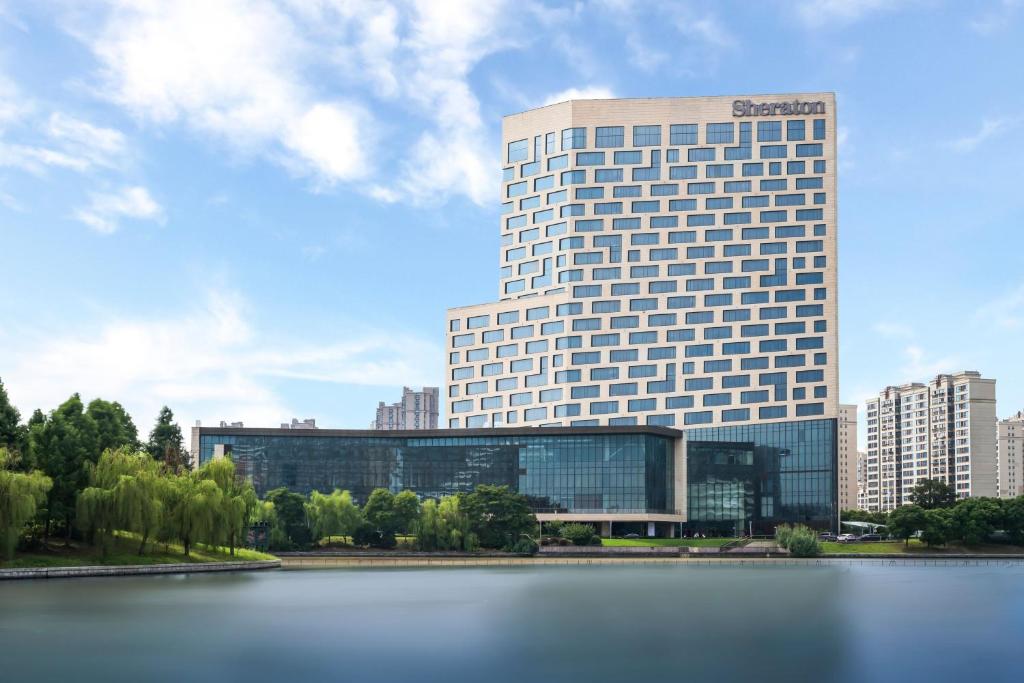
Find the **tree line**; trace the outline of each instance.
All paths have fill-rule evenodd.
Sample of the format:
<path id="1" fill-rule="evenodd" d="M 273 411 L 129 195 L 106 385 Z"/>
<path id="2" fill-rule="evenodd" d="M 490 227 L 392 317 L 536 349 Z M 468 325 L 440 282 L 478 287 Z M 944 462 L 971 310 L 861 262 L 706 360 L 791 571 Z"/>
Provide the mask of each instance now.
<path id="1" fill-rule="evenodd" d="M 480 485 L 473 492 L 422 500 L 410 490 L 395 493 L 383 488 L 375 489 L 360 508 L 348 491 L 335 490 L 328 494 L 314 491 L 308 498 L 283 488 L 270 491 L 265 499 L 273 506 L 270 533 L 270 549 L 275 550 L 301 550 L 338 540 L 354 546 L 388 549 L 396 546 L 401 535 L 407 537 L 415 549 L 422 551 L 474 551 L 480 549 L 494 549 L 531 554 L 538 546 L 533 537 L 537 529 L 537 523 L 526 498 L 504 486 Z"/>
<path id="2" fill-rule="evenodd" d="M 231 459 L 216 459 L 192 472 L 182 433 L 169 408 L 162 408 L 147 441 L 142 443 L 132 419 L 119 403 L 96 399 L 85 405 L 77 393 L 46 415 L 37 409 L 24 425 L 0 381 L 0 553 L 9 558 L 18 544 L 45 547 L 53 536 L 63 536 L 66 546 L 74 537 L 98 547 L 104 555 L 115 537 L 129 533 L 137 537 L 140 556 L 153 541 L 181 543 L 187 557 L 196 543 L 233 548 L 244 544 L 251 525 L 264 523 L 272 550 L 306 549 L 339 536 L 360 547 L 394 548 L 400 535 L 414 537 L 415 548 L 426 551 L 470 551 L 483 548 L 529 552 L 537 546 L 530 536 L 536 523 L 526 498 L 504 487 L 479 486 L 473 493 L 422 501 L 411 491 L 374 490 L 362 506 L 357 505 L 348 491 L 313 492 L 309 498 L 281 487 L 260 500 L 250 484 L 237 481 Z"/>
<path id="3" fill-rule="evenodd" d="M 917 536 L 930 547 L 954 543 L 977 545 L 993 540 L 1000 540 L 1024 546 L 1024 496 L 1005 499 L 983 497 L 957 498 L 951 486 L 940 480 L 929 479 L 918 483 L 913 490 L 910 504 L 903 505 L 887 513 L 858 510 L 849 510 L 841 512 L 841 520 L 862 521 L 884 525 L 886 534 L 909 543 L 911 537 Z"/>
<path id="4" fill-rule="evenodd" d="M 189 460 L 181 430 L 168 407 L 162 408 L 146 441 L 140 441 L 137 427 L 121 404 L 97 398 L 85 405 L 77 392 L 48 414 L 37 408 L 24 424 L 19 411 L 11 404 L 5 387 L 0 380 L 0 448 L 5 452 L 0 467 L 0 526 L 10 531 L 15 521 L 23 520 L 15 533 L 15 538 L 25 534 L 28 541 L 44 545 L 54 536 L 63 536 L 66 544 L 86 526 L 79 516 L 98 512 L 88 506 L 89 496 L 80 503 L 81 495 L 88 489 L 95 488 L 93 478 L 105 476 L 100 460 L 105 453 L 120 452 L 118 463 L 123 466 L 126 462 L 124 449 L 131 453 L 143 454 L 164 474 L 176 476 L 189 471 Z M 22 520 L 29 506 L 33 511 L 29 519 Z M 103 467 L 114 467 L 113 462 L 105 462 Z"/>

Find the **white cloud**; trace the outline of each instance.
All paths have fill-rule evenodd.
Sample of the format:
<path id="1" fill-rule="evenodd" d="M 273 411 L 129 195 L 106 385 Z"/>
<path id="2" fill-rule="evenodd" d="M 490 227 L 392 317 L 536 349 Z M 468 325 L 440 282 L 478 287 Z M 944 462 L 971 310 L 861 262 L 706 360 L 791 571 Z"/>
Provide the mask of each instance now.
<path id="1" fill-rule="evenodd" d="M 952 355 L 934 358 L 918 345 L 909 345 L 904 349 L 905 361 L 898 371 L 902 382 L 923 382 L 938 374 L 954 372 L 961 369 L 961 364 L 957 357 Z"/>
<path id="2" fill-rule="evenodd" d="M 573 87 L 545 97 L 541 106 L 544 106 L 570 100 L 603 99 L 610 99 L 616 97 L 611 89 L 605 86 L 586 86 L 581 88 Z"/>
<path id="3" fill-rule="evenodd" d="M 1000 0 L 980 15 L 969 22 L 970 28 L 985 37 L 1006 29 L 1012 25 L 1017 13 L 1024 5 L 1024 0 Z"/>
<path id="4" fill-rule="evenodd" d="M 855 23 L 873 14 L 899 9 L 903 5 L 909 4 L 908 0 L 804 0 L 796 6 L 797 15 L 805 25 L 809 27 L 818 28 L 826 26 L 841 26 Z"/>
<path id="5" fill-rule="evenodd" d="M 1018 330 L 1024 327 L 1024 284 L 1020 284 L 1003 295 L 994 299 L 977 310 L 976 320 L 1001 330 Z"/>
<path id="6" fill-rule="evenodd" d="M 118 230 L 121 218 L 164 222 L 164 213 L 162 207 L 153 199 L 145 186 L 124 187 L 120 192 L 92 194 L 89 205 L 76 211 L 75 218 L 101 234 L 110 234 Z"/>
<path id="7" fill-rule="evenodd" d="M 55 111 L 49 118 L 46 127 L 46 132 L 50 139 L 56 142 L 69 154 L 82 160 L 88 165 L 113 167 L 117 165 L 126 148 L 125 136 L 118 130 L 96 126 L 77 118 Z"/>
<path id="8" fill-rule="evenodd" d="M 239 151 L 278 157 L 291 168 L 327 183 L 359 179 L 368 171 L 358 106 L 333 99 L 325 102 L 317 98 L 314 87 L 299 74 L 317 51 L 304 38 L 291 17 L 271 3 L 258 0 L 186 0 L 170 3 L 111 0 L 107 12 L 98 23 L 83 15 L 68 20 L 71 30 L 94 54 L 101 66 L 98 94 L 122 106 L 141 120 L 163 125 L 181 121 L 193 129 L 220 138 Z M 314 145 L 310 136 L 325 134 L 326 144 Z"/>
<path id="9" fill-rule="evenodd" d="M 1017 118 L 1000 118 L 996 119 L 985 119 L 976 133 L 950 141 L 947 145 L 953 150 L 964 153 L 971 152 L 984 142 L 997 134 L 1005 132 L 1020 123 L 1021 119 Z"/>
<path id="10" fill-rule="evenodd" d="M 350 329 L 342 343 L 324 344 L 275 340 L 252 324 L 245 300 L 231 290 L 210 290 L 193 312 L 150 319 L 111 318 L 87 329 L 0 330 L 0 347 L 4 348 L 4 383 L 24 415 L 36 407 L 53 408 L 75 391 L 86 389 L 91 395 L 122 401 L 143 431 L 162 405 L 169 404 L 184 427 L 199 419 L 209 422 L 237 415 L 253 426 L 273 426 L 297 413 L 274 387 L 277 380 L 288 379 L 364 386 L 436 385 L 443 371 L 440 365 L 442 350 L 435 342 L 392 331 Z"/>
<path id="11" fill-rule="evenodd" d="M 872 325 L 872 329 L 878 334 L 884 337 L 891 338 L 912 338 L 914 335 L 914 330 L 909 325 L 902 323 L 885 321 L 881 321 Z"/>

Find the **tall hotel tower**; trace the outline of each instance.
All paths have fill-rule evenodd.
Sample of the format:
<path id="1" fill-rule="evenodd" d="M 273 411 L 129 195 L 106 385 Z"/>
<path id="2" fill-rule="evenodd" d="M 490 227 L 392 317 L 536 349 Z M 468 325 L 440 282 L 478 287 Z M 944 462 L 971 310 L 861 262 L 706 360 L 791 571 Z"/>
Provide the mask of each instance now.
<path id="1" fill-rule="evenodd" d="M 707 463 L 733 462 L 771 470 L 791 509 L 837 503 L 836 449 L 838 408 L 835 101 L 832 92 L 791 95 L 566 101 L 504 118 L 499 301 L 448 310 L 447 414 L 449 428 L 546 426 L 651 425 L 682 429 L 689 442 L 688 476 L 699 476 L 695 444 L 745 443 L 744 451 L 706 454 Z M 701 495 L 720 502 L 723 493 L 707 482 L 704 490 L 689 489 L 690 518 L 697 518 Z"/>

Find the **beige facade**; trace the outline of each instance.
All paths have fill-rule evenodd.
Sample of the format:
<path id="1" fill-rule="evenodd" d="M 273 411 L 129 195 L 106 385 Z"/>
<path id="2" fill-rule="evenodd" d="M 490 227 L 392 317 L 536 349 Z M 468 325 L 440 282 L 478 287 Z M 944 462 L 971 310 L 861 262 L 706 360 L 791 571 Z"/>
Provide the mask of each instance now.
<path id="1" fill-rule="evenodd" d="M 858 435 L 857 404 L 840 404 L 839 409 L 838 434 L 838 475 L 839 507 L 841 511 L 858 508 L 858 487 L 857 480 L 858 456 L 857 443 Z"/>
<path id="2" fill-rule="evenodd" d="M 647 424 L 669 426 L 706 426 L 838 417 L 835 100 L 831 92 L 793 95 L 569 101 L 506 117 L 503 124 L 505 171 L 498 302 L 448 310 L 447 410 L 450 428 L 525 425 Z"/>
<path id="3" fill-rule="evenodd" d="M 998 422 L 997 430 L 998 474 L 998 497 L 1003 498 L 1013 498 L 1024 494 L 1024 411 L 1019 411 L 1014 415 Z"/>
<path id="4" fill-rule="evenodd" d="M 995 496 L 997 491 L 996 475 L 995 380 L 982 378 L 977 371 L 963 371 L 953 374 L 938 375 L 926 385 L 917 383 L 886 387 L 878 397 L 867 400 L 867 440 L 865 476 L 862 500 L 866 509 L 888 511 L 910 502 L 913 486 L 925 479 L 939 479 L 952 485 L 958 498 L 974 496 Z"/>
<path id="5" fill-rule="evenodd" d="M 416 391 L 404 386 L 400 402 L 388 405 L 383 402 L 379 402 L 375 419 L 370 428 L 376 430 L 393 430 L 438 429 L 439 387 L 425 387 L 420 391 Z"/>

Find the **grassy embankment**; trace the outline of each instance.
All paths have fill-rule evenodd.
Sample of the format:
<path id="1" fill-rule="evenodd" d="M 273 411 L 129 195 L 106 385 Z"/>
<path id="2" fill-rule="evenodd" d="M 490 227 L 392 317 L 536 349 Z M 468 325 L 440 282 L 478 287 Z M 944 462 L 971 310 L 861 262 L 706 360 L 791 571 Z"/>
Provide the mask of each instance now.
<path id="1" fill-rule="evenodd" d="M 1024 547 L 1004 544 L 986 544 L 974 546 L 966 546 L 958 544 L 952 544 L 930 547 L 916 539 L 912 539 L 908 546 L 901 541 L 890 541 L 859 543 L 843 543 L 827 542 L 821 543 L 823 554 L 904 554 L 908 555 L 923 554 L 1024 554 Z"/>
<path id="2" fill-rule="evenodd" d="M 148 545 L 146 553 L 140 557 L 137 553 L 139 543 L 138 536 L 120 533 L 111 541 L 107 554 L 103 555 L 99 548 L 75 542 L 68 548 L 64 547 L 63 541 L 53 541 L 48 548 L 24 553 L 16 553 L 13 560 L 8 562 L 0 559 L 0 569 L 29 568 L 50 568 L 74 566 L 123 565 L 138 565 L 266 560 L 277 559 L 272 555 L 246 549 L 236 548 L 234 557 L 230 555 L 228 548 L 215 548 L 204 546 L 193 546 L 190 557 L 186 559 L 181 545 L 157 543 Z"/>
<path id="3" fill-rule="evenodd" d="M 726 538 L 706 538 L 702 539 L 684 538 L 649 538 L 631 539 L 603 538 L 602 545 L 608 547 L 702 547 L 717 547 L 736 539 Z"/>

